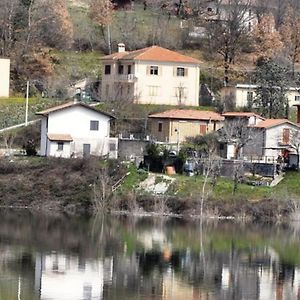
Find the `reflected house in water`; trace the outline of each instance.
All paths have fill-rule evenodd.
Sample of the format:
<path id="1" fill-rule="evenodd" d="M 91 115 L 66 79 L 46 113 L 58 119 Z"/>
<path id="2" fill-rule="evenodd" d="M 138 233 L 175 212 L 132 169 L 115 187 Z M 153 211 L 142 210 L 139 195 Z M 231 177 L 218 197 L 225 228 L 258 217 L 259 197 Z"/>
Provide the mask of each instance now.
<path id="1" fill-rule="evenodd" d="M 72 257 L 61 254 L 53 253 L 40 257 L 42 269 L 40 283 L 40 289 L 41 299 L 71 300 L 80 300 L 103 299 L 103 290 L 104 282 L 111 281 L 112 279 L 112 260 L 105 259 L 104 261 L 100 260 L 82 261 L 77 257 Z M 38 261 L 36 265 L 40 265 Z"/>
<path id="2" fill-rule="evenodd" d="M 236 228 L 236 224 L 227 225 L 223 223 L 216 226 L 204 226 L 201 241 L 199 225 L 193 222 L 173 221 L 155 222 L 139 220 L 134 222 L 127 219 L 109 218 L 94 227 L 94 222 L 86 221 L 78 222 L 71 219 L 44 219 L 30 216 L 26 221 L 2 216 L 0 230 L 0 300 L 89 300 L 93 299 L 104 300 L 158 299 L 162 300 L 243 299 L 273 300 L 300 299 L 300 270 L 297 260 L 291 262 L 285 255 L 291 248 L 294 256 L 300 257 L 293 252 L 300 249 L 300 242 L 294 249 L 289 246 L 297 240 L 290 238 L 288 229 L 263 230 L 258 226 L 245 229 Z M 278 240 L 282 242 L 283 247 L 277 245 Z M 85 234 L 94 230 L 93 235 Z M 266 237 L 272 236 L 272 242 Z M 34 226 L 39 229 L 34 232 Z"/>

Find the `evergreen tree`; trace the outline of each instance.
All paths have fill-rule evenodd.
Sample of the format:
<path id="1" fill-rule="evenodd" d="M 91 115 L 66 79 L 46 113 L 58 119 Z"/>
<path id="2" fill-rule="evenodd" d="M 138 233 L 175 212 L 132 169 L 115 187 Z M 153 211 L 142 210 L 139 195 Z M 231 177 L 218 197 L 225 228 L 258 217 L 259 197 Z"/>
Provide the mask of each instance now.
<path id="1" fill-rule="evenodd" d="M 257 87 L 256 90 L 256 96 L 254 99 L 253 104 L 257 107 L 259 111 L 264 117 L 271 118 L 281 118 L 283 117 L 288 118 L 289 110 L 289 105 L 288 100 L 286 95 L 288 90 L 289 86 L 288 70 L 271 59 L 260 59 L 257 63 L 255 74 L 255 79 Z"/>

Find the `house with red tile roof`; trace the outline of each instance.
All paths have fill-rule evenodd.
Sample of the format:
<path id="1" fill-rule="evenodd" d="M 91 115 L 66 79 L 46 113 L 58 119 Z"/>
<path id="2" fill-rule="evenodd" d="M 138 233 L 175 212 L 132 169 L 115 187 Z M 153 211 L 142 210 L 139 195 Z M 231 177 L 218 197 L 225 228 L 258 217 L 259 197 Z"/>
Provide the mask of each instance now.
<path id="1" fill-rule="evenodd" d="M 96 109 L 86 104 L 78 102 L 70 102 L 35 113 L 41 117 L 41 135 L 40 154 L 43 156 L 50 156 L 67 158 L 72 157 L 78 157 L 111 155 L 112 144 L 117 146 L 117 140 L 110 137 L 110 122 L 114 117 L 107 113 Z M 116 158 L 116 154 L 112 157 Z"/>
<path id="2" fill-rule="evenodd" d="M 300 146 L 300 126 L 286 119 L 266 119 L 256 124 L 249 127 L 249 134 L 251 134 L 252 138 L 242 151 L 242 156 L 246 159 L 253 157 L 260 157 L 267 161 L 272 161 L 276 160 L 279 156 L 287 158 L 290 154 L 296 154 L 299 149 L 295 149 Z"/>
<path id="3" fill-rule="evenodd" d="M 149 132 L 152 138 L 153 138 L 157 141 L 169 143 L 180 143 L 186 140 L 187 137 L 193 137 L 199 135 L 203 135 L 217 130 L 222 127 L 224 119 L 225 118 L 218 113 L 210 111 L 204 111 L 187 109 L 174 109 L 150 115 L 149 116 Z"/>
<path id="4" fill-rule="evenodd" d="M 158 46 L 154 46 L 132 51 L 126 51 L 124 44 L 118 44 L 118 52 L 102 57 L 102 63 L 103 67 L 101 87 L 101 101 L 114 101 L 118 100 L 138 103 L 141 104 L 174 105 L 199 106 L 199 100 L 200 71 L 199 64 L 201 62 L 194 58 Z"/>

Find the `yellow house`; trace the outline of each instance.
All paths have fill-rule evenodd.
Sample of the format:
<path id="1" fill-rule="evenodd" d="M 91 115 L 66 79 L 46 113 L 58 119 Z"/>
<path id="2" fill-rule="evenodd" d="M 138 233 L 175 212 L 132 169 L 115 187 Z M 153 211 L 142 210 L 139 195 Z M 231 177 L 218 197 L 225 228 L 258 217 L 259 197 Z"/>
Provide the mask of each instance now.
<path id="1" fill-rule="evenodd" d="M 215 112 L 207 111 L 177 109 L 173 109 L 160 113 L 149 115 L 149 127 L 150 135 L 155 139 L 161 142 L 174 143 L 180 143 L 184 141 L 188 137 L 193 137 L 199 135 L 203 135 L 215 131 L 219 129 L 223 126 L 224 117 L 219 114 Z"/>
<path id="2" fill-rule="evenodd" d="M 101 98 L 104 101 L 113 101 L 118 100 L 139 103 L 137 104 L 176 105 L 199 106 L 199 95 L 200 73 L 199 61 L 195 59 L 167 49 L 158 46 L 154 46 L 133 51 L 126 51 L 124 44 L 118 44 L 118 52 L 102 58 L 102 63 Z"/>

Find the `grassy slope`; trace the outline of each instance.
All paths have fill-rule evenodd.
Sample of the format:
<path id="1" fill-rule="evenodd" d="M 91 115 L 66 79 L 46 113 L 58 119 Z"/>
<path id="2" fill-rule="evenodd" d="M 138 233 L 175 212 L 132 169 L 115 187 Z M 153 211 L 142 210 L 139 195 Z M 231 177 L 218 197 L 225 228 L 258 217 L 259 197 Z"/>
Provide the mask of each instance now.
<path id="1" fill-rule="evenodd" d="M 288 172 L 285 176 L 284 180 L 275 187 L 274 188 L 266 187 L 256 187 L 244 184 L 239 184 L 237 192 L 233 195 L 233 183 L 231 180 L 224 178 L 220 178 L 219 177 L 216 188 L 209 193 L 209 198 L 216 200 L 233 201 L 241 200 L 258 201 L 265 199 L 285 200 L 289 200 L 293 199 L 300 200 L 300 172 Z M 176 182 L 171 191 L 170 192 L 171 195 L 175 195 L 186 200 L 188 198 L 197 199 L 201 193 L 204 180 L 202 176 L 189 177 L 181 175 L 176 175 Z M 206 188 L 211 189 L 210 183 Z"/>

